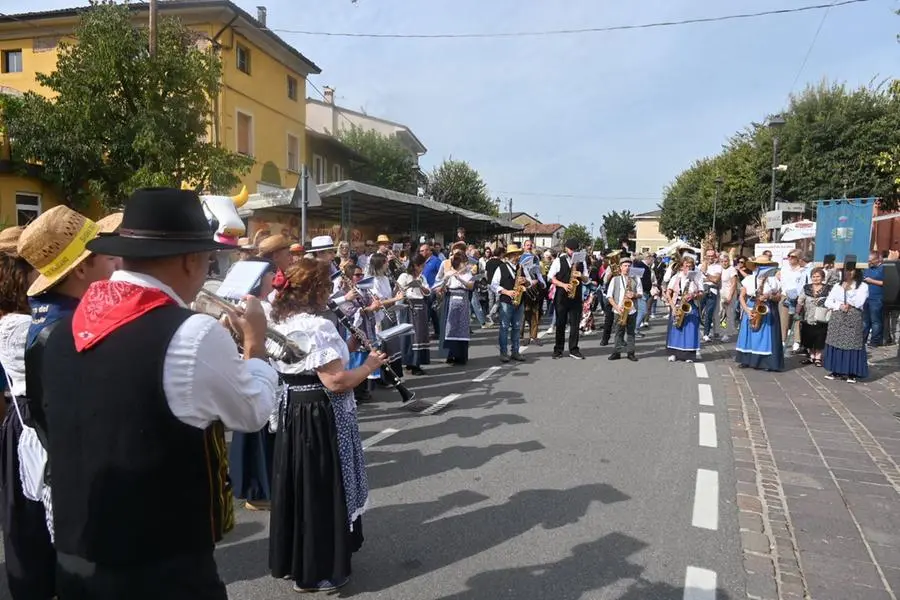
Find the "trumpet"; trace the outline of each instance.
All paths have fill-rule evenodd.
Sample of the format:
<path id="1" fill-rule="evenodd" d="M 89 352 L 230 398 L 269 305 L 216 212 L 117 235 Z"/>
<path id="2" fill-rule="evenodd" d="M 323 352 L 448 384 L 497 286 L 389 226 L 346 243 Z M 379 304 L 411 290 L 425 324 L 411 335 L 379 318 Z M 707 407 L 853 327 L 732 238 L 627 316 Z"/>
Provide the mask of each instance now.
<path id="1" fill-rule="evenodd" d="M 308 349 L 302 348 L 299 342 L 271 328 L 266 328 L 265 347 L 268 358 L 288 364 L 302 361 L 308 355 Z M 224 316 L 235 318 L 240 316 L 239 307 L 220 297 L 207 289 L 201 289 L 192 305 L 194 311 L 206 314 L 220 320 Z M 230 326 L 226 325 L 241 350 L 243 350 L 243 333 Z"/>

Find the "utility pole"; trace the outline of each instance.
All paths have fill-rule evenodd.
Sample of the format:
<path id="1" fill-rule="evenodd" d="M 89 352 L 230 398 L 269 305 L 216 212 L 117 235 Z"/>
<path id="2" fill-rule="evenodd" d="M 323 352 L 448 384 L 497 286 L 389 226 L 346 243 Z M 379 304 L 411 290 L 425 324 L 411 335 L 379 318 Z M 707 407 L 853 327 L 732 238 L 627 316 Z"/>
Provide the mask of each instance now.
<path id="1" fill-rule="evenodd" d="M 155 56 L 157 48 L 157 0 L 149 0 L 149 52 L 150 56 Z"/>
<path id="2" fill-rule="evenodd" d="M 308 195 L 308 185 L 309 175 L 307 166 L 304 162 L 302 166 L 301 177 L 301 227 L 300 244 L 305 248 L 307 244 L 307 217 Z"/>

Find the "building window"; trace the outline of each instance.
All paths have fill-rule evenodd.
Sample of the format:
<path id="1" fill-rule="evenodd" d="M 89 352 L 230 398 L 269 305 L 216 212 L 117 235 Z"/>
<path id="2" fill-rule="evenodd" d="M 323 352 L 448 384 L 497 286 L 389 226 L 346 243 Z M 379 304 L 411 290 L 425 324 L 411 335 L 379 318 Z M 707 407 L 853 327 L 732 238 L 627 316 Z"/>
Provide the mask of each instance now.
<path id="1" fill-rule="evenodd" d="M 236 148 L 238 153 L 253 157 L 253 116 L 239 111 L 237 113 L 237 125 L 236 129 L 237 139 Z"/>
<path id="2" fill-rule="evenodd" d="M 40 196 L 36 194 L 24 193 L 16 193 L 15 197 L 16 201 L 17 221 L 17 226 L 26 226 L 40 215 L 41 207 Z"/>
<path id="3" fill-rule="evenodd" d="M 646 254 L 650 252 L 650 247 L 641 247 L 640 253 L 641 252 L 642 254 Z"/>
<path id="4" fill-rule="evenodd" d="M 300 172 L 300 145 L 299 138 L 293 135 L 289 134 L 287 136 L 287 170 L 294 172 Z"/>
<path id="5" fill-rule="evenodd" d="M 324 158 L 318 155 L 313 155 L 313 178 L 316 184 L 322 184 L 326 183 L 326 163 Z"/>
<path id="6" fill-rule="evenodd" d="M 287 94 L 290 99 L 296 101 L 298 97 L 298 80 L 294 77 L 287 75 Z"/>
<path id="7" fill-rule="evenodd" d="M 250 50 L 239 44 L 236 47 L 236 61 L 238 70 L 239 70 L 249 75 L 251 72 L 251 61 Z"/>
<path id="8" fill-rule="evenodd" d="M 18 73 L 23 71 L 23 56 L 21 48 L 14 50 L 4 50 L 2 53 L 2 73 Z"/>
<path id="9" fill-rule="evenodd" d="M 341 165 L 335 163 L 332 167 L 332 181 L 343 181 L 343 171 Z"/>

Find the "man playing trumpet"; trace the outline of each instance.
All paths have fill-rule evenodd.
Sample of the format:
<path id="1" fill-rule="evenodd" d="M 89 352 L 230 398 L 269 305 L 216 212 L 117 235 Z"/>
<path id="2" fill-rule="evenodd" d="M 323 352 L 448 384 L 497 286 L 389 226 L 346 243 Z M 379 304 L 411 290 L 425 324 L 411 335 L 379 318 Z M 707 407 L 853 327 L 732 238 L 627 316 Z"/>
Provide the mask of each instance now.
<path id="1" fill-rule="evenodd" d="M 608 291 L 608 300 L 611 305 L 614 314 L 615 348 L 613 353 L 609 356 L 609 360 L 617 360 L 621 358 L 621 353 L 626 350 L 628 359 L 635 362 L 638 360 L 635 354 L 635 339 L 637 315 L 637 299 L 643 295 L 641 279 L 629 275 L 633 260 L 629 257 L 623 257 L 619 263 L 619 275 L 612 278 Z"/>

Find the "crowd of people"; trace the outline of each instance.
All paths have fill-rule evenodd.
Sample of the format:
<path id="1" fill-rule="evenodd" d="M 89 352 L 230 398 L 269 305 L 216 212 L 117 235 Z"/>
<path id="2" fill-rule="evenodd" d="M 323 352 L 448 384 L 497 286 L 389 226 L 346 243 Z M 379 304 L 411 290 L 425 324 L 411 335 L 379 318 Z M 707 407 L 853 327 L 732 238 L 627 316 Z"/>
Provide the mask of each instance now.
<path id="1" fill-rule="evenodd" d="M 474 326 L 496 330 L 500 362 L 523 362 L 522 345 L 542 343 L 539 329 L 547 316 L 554 341 L 552 357 L 583 360 L 579 338 L 602 330 L 600 344 L 615 344 L 609 360 L 639 360 L 637 341 L 667 311 L 665 342 L 670 361 L 698 361 L 702 343 L 735 339 L 737 362 L 744 367 L 780 371 L 787 351 L 804 357 L 805 364 L 824 367 L 828 378 L 853 382 L 868 375 L 866 346 L 884 343 L 879 300 L 884 273 L 878 254 L 870 256 L 866 269 L 856 269 L 854 257 L 845 257 L 842 269 L 816 267 L 797 250 L 783 267 L 764 255 L 747 260 L 708 250 L 701 259 L 687 252 L 669 259 L 616 252 L 599 258 L 568 239 L 561 250 L 537 252 L 533 244 L 468 244 L 462 229 L 450 246 L 424 242 L 415 248 L 395 245 L 384 233 L 357 254 L 347 244 L 319 235 L 303 248 L 281 233 L 264 232 L 236 248 L 215 242 L 196 192 L 156 187 L 135 191 L 122 212 L 95 222 L 63 205 L 47 210 L 27 226 L 0 231 L 0 361 L 7 384 L 7 409 L 0 431 L 0 505 L 7 578 L 13 600 L 224 599 L 227 595 L 213 557 L 215 545 L 234 525 L 236 499 L 249 510 L 270 510 L 268 566 L 273 577 L 289 580 L 297 592 L 331 592 L 349 582 L 353 554 L 361 548 L 369 491 L 356 407 L 372 399 L 375 387 L 403 389 L 402 375 L 422 376 L 435 356 L 452 366 L 467 365 Z M 200 311 L 195 300 L 226 253 L 232 261 L 257 263 L 259 277 L 240 303 L 223 318 Z M 294 354 L 273 355 L 266 342 L 273 333 L 297 346 Z"/>

